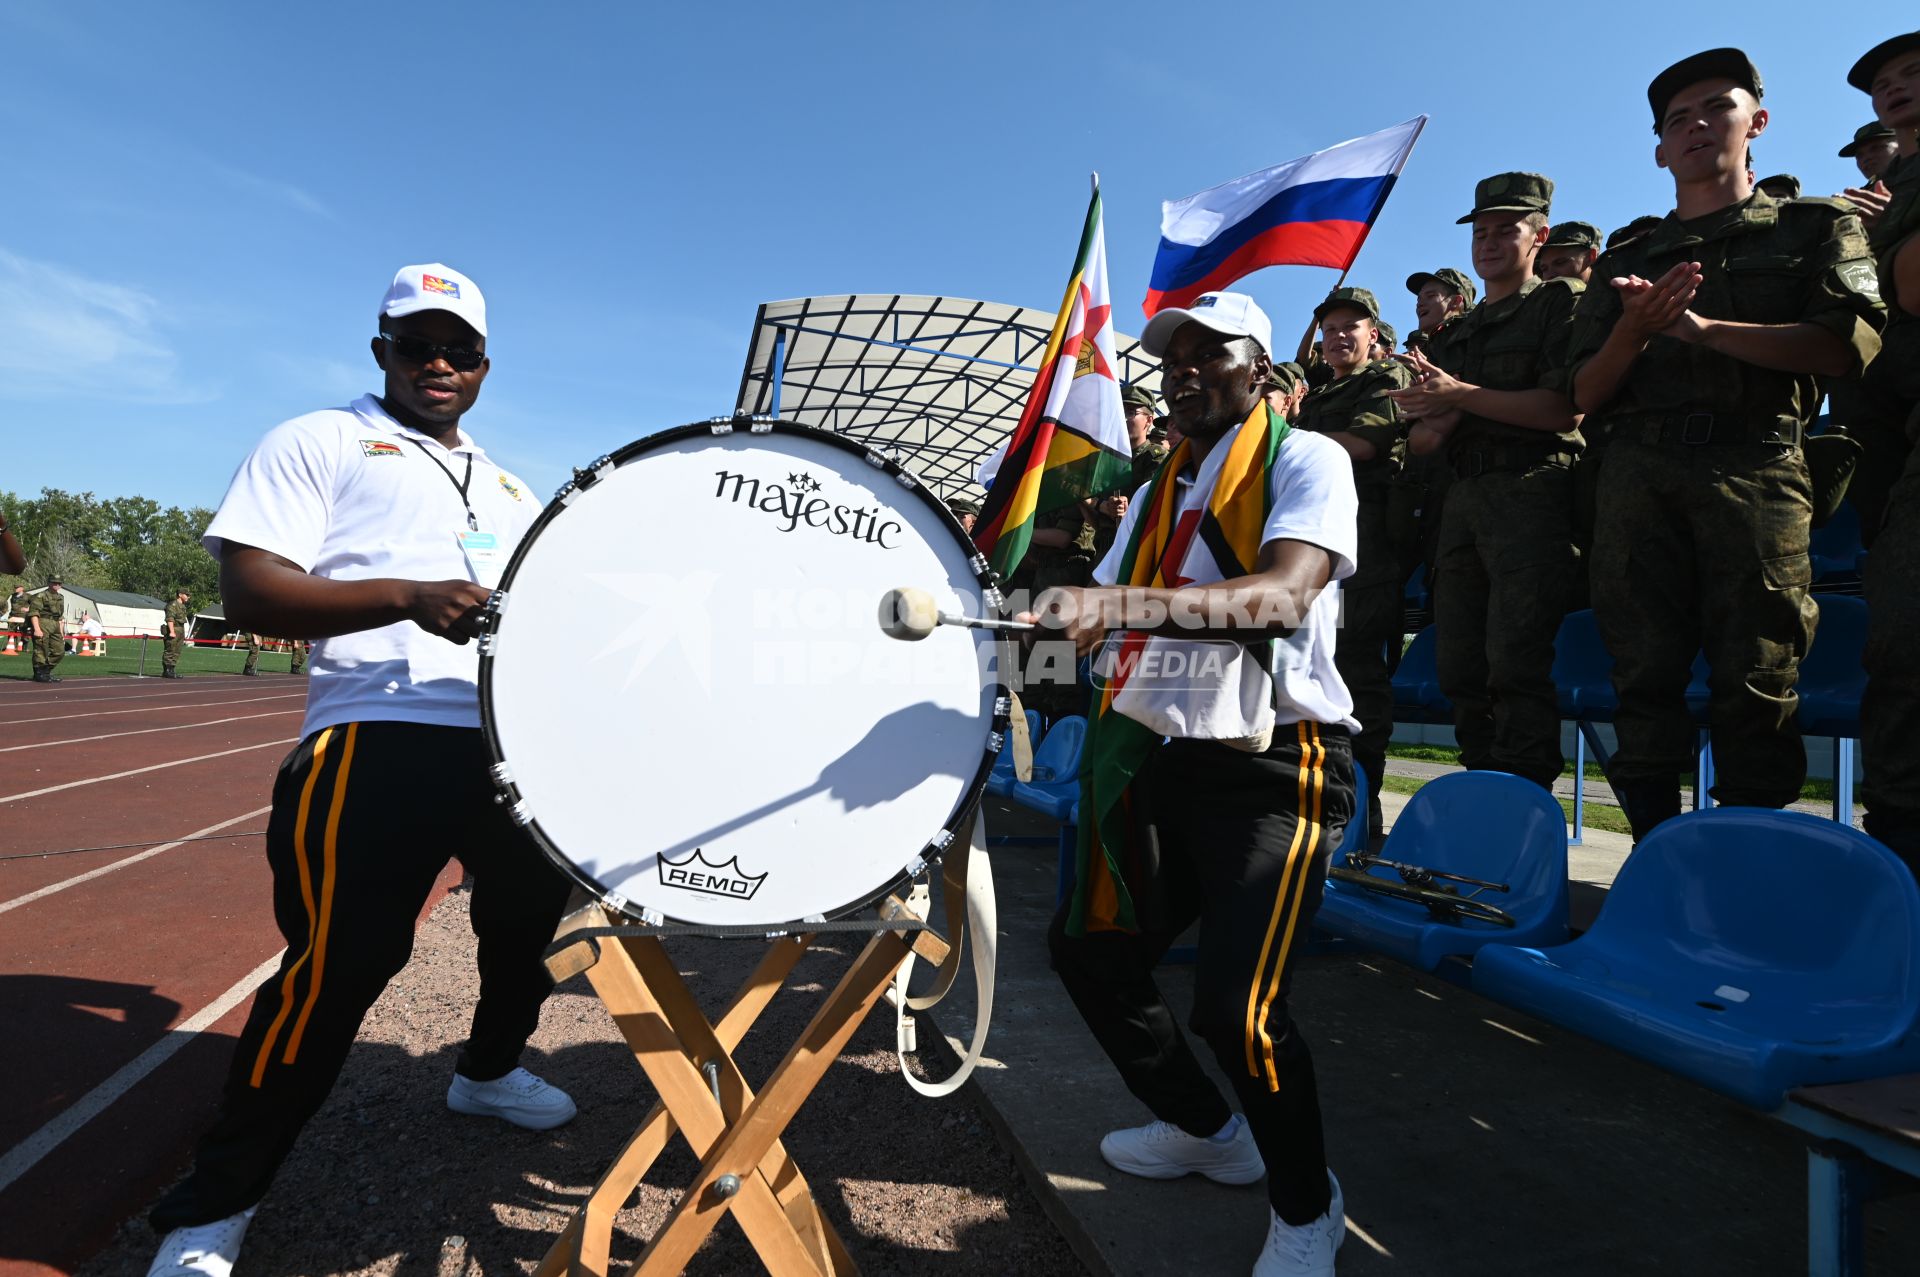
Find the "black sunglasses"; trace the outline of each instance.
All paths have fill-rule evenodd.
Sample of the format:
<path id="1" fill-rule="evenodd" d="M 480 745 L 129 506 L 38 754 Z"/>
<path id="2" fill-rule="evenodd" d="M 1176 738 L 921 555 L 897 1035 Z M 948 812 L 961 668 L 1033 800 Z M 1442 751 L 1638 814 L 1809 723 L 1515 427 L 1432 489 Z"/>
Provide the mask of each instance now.
<path id="1" fill-rule="evenodd" d="M 455 371 L 470 372 L 478 370 L 487 357 L 483 351 L 464 346 L 448 346 L 431 343 L 421 338 L 380 332 L 378 338 L 387 342 L 391 351 L 401 359 L 409 363 L 422 366 L 443 358 Z"/>

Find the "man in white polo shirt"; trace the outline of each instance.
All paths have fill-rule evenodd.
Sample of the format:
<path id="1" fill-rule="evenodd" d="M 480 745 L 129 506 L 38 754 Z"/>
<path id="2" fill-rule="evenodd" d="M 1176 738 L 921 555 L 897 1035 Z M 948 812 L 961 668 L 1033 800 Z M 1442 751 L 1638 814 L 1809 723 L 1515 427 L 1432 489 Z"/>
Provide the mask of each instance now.
<path id="1" fill-rule="evenodd" d="M 385 374 L 384 393 L 285 422 L 269 432 L 239 468 L 204 541 L 219 561 L 228 618 L 244 629 L 315 640 L 303 739 L 278 770 L 267 837 L 276 917 L 289 945 L 279 971 L 259 991 L 234 1053 L 221 1116 L 200 1146 L 193 1172 L 158 1203 L 151 1221 L 166 1236 L 150 1274 L 227 1274 L 253 1213 L 300 1129 L 329 1093 L 366 1011 L 410 956 L 414 922 L 448 857 L 457 856 L 470 873 L 481 992 L 447 1099 L 452 1109 L 546 1130 L 573 1117 L 573 1101 L 517 1064 L 552 983 L 541 960 L 570 893 L 566 881 L 493 802 L 477 701 L 477 619 L 510 554 L 540 510 L 525 482 L 498 466 L 459 426 L 488 372 L 484 299 L 472 281 L 442 264 L 403 267 L 382 301 L 372 355 Z"/>
<path id="2" fill-rule="evenodd" d="M 1234 1185 L 1267 1177 L 1272 1216 L 1255 1276 L 1330 1275 L 1344 1231 L 1343 1200 L 1327 1166 L 1311 1056 L 1285 1005 L 1292 965 L 1318 904 L 1329 854 L 1353 814 L 1352 700 L 1334 665 L 1339 593 L 1327 587 L 1355 570 L 1357 495 L 1347 454 L 1324 436 L 1291 429 L 1265 402 L 1272 326 L 1250 297 L 1222 292 L 1152 317 L 1141 348 L 1162 359 L 1161 390 L 1173 424 L 1186 439 L 1132 501 L 1090 589 L 1054 590 L 1036 600 L 1035 618 L 1101 655 L 1107 688 L 1096 703 L 1085 751 L 1076 889 L 1050 927 L 1050 950 L 1064 985 L 1128 1088 L 1157 1120 L 1106 1135 L 1100 1153 L 1117 1169 L 1155 1180 L 1197 1173 Z M 1208 1042 L 1246 1114 L 1238 1117 L 1199 1063 L 1151 974 L 1172 941 L 1197 919 L 1201 924 L 1192 1029 Z"/>

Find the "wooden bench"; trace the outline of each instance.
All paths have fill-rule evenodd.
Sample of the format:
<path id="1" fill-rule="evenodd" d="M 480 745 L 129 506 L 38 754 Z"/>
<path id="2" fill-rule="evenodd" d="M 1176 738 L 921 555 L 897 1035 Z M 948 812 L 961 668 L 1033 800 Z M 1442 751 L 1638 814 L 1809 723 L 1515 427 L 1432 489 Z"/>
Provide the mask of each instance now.
<path id="1" fill-rule="evenodd" d="M 1920 1178 L 1920 1072 L 1864 1082 L 1794 1089 L 1774 1116 L 1815 1137 L 1808 1156 L 1809 1277 L 1858 1277 L 1865 1273 L 1864 1203 L 1891 1190 L 1912 1189 L 1903 1177 Z"/>

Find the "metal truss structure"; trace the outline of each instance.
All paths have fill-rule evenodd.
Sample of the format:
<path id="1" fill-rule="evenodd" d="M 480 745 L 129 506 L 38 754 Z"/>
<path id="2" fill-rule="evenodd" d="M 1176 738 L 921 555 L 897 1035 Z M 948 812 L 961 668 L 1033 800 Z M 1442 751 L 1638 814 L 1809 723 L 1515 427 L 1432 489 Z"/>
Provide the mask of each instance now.
<path id="1" fill-rule="evenodd" d="M 764 303 L 758 308 L 735 411 L 768 415 L 856 437 L 897 459 L 943 496 L 980 496 L 975 477 L 981 463 L 1004 443 L 1019 420 L 1054 322 L 1054 313 L 991 302 L 947 297 L 869 294 L 814 297 Z M 1116 350 L 1122 382 L 1158 388 L 1158 362 L 1139 352 L 1137 338 L 1116 333 Z"/>

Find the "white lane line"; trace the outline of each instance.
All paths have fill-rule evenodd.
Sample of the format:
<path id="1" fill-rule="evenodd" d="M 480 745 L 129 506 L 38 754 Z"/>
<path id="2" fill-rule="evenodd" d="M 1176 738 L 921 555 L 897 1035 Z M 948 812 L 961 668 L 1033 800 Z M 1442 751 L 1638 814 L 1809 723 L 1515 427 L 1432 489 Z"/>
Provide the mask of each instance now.
<path id="1" fill-rule="evenodd" d="M 188 835 L 181 839 L 156 846 L 122 859 L 41 888 L 17 898 L 0 903 L 1 914 L 67 889 L 159 855 L 193 840 L 212 834 L 237 824 L 255 819 L 271 811 L 270 805 L 212 825 Z"/>
<path id="2" fill-rule="evenodd" d="M 303 714 L 305 709 L 289 709 L 248 715 L 234 716 L 201 722 L 102 734 L 91 737 L 52 741 L 33 744 L 0 747 L 0 753 L 24 750 L 37 750 L 56 746 L 99 741 L 153 733 L 192 729 L 270 717 Z"/>
<path id="3" fill-rule="evenodd" d="M 166 1033 L 160 1040 L 0 1158 L 0 1192 L 4 1190 L 70 1137 L 256 990 L 276 972 L 285 949 L 259 965 L 211 1003 Z"/>
<path id="4" fill-rule="evenodd" d="M 62 722 L 85 717 L 112 716 L 169 710 L 214 708 L 231 705 L 259 703 L 279 699 L 304 699 L 305 693 L 301 692 L 227 701 L 204 702 L 190 705 L 165 705 L 85 713 L 66 714 L 15 720 L 0 720 L 0 727 L 46 722 Z"/>
<path id="5" fill-rule="evenodd" d="M 193 689 L 156 688 L 152 691 L 110 695 L 82 695 L 62 693 L 8 692 L 0 687 L 0 705 L 80 705 L 129 700 L 160 701 L 229 693 L 244 685 L 222 679 L 201 682 Z M 256 683 L 263 685 L 268 681 L 284 683 L 290 681 L 290 676 L 260 676 Z M 105 690 L 114 691 L 123 685 L 104 680 L 94 680 L 107 684 Z M 158 684 L 162 681 L 153 677 L 150 682 Z"/>
<path id="6" fill-rule="evenodd" d="M 257 744 L 138 768 L 112 774 L 89 778 L 10 795 L 0 796 L 0 804 L 29 799 L 61 791 L 124 778 L 168 768 L 225 757 L 244 752 L 296 743 L 299 737 L 264 742 Z"/>

